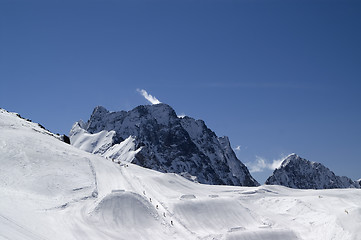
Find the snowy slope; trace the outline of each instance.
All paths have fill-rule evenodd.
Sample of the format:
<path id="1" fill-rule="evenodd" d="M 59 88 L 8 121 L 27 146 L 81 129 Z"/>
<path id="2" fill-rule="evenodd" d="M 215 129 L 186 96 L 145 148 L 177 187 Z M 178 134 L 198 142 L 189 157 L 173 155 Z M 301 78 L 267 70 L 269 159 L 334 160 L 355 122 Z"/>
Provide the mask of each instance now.
<path id="1" fill-rule="evenodd" d="M 205 185 L 191 182 L 176 174 L 158 172 L 129 163 L 123 165 L 115 163 L 108 159 L 86 152 L 64 143 L 40 129 L 36 129 L 36 124 L 27 122 L 10 113 L 0 110 L 0 239 L 24 240 L 67 239 L 190 239 L 248 239 L 256 240 L 283 239 L 326 240 L 333 239 L 356 240 L 361 239 L 361 191 L 357 189 L 317 190 L 299 190 L 276 186 L 245 187 Z"/>
<path id="2" fill-rule="evenodd" d="M 303 189 L 321 189 L 344 188 L 360 188 L 360 184 L 356 182 L 347 177 L 343 176 L 336 176 L 333 172 L 323 165 L 319 163 L 313 162 L 307 160 L 302 158 L 295 154 L 291 154 L 284 159 L 280 167 L 274 170 L 273 174 L 266 180 L 266 184 L 271 185 L 282 185 L 287 187 Z"/>
<path id="3" fill-rule="evenodd" d="M 74 124 L 70 132 L 70 137 L 72 145 L 89 152 L 119 160 L 126 160 L 141 166 L 163 172 L 176 173 L 198 182 L 211 184 L 224 185 L 258 186 L 258 182 L 251 176 L 246 166 L 238 160 L 230 145 L 228 137 L 218 138 L 215 133 L 208 128 L 202 120 L 198 120 L 188 117 L 179 118 L 171 107 L 165 104 L 139 106 L 130 111 L 110 112 L 103 107 L 99 106 L 95 108 L 89 120 L 85 123 L 81 121 Z"/>
<path id="4" fill-rule="evenodd" d="M 87 132 L 87 131 L 80 127 L 81 123 L 76 123 L 74 124 L 70 133 L 71 135 L 71 141 L 72 145 L 80 149 L 91 153 L 100 155 L 104 157 L 114 159 L 118 161 L 123 161 L 130 162 L 134 159 L 136 154 L 143 148 L 141 147 L 136 149 L 135 142 L 135 138 L 131 136 L 119 143 L 114 143 L 114 139 L 116 135 L 115 131 L 109 131 L 104 130 L 100 132 L 93 134 Z"/>

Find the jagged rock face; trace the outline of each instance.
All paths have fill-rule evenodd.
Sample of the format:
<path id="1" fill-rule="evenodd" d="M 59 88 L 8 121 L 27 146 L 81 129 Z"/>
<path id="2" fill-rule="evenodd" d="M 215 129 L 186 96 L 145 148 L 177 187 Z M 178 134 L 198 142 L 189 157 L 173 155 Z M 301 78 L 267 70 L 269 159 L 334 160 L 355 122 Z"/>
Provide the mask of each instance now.
<path id="1" fill-rule="evenodd" d="M 345 188 L 359 188 L 358 184 L 347 177 L 341 176 L 343 177 L 336 176 L 333 172 L 323 165 L 319 163 L 313 162 L 307 160 L 302 158 L 295 154 L 291 154 L 284 160 L 279 168 L 274 170 L 273 174 L 267 179 L 265 184 L 270 185 L 281 185 L 292 188 L 305 189 L 322 189 Z"/>
<path id="2" fill-rule="evenodd" d="M 248 170 L 237 158 L 230 146 L 228 138 L 218 138 L 215 133 L 208 128 L 202 120 L 195 120 L 189 117 L 179 118 L 171 107 L 165 104 L 158 104 L 154 105 L 139 106 L 130 111 L 110 112 L 103 107 L 96 107 L 87 123 L 77 122 L 73 127 L 70 133 L 71 141 L 83 133 L 105 135 L 104 131 L 114 133 L 109 141 L 101 147 L 104 151 L 104 146 L 110 149 L 120 144 L 131 136 L 134 146 L 132 150 L 137 151 L 132 162 L 141 166 L 164 172 L 178 173 L 184 176 L 195 176 L 197 181 L 201 183 L 225 185 L 258 186 L 257 181 L 253 179 Z M 78 141 L 75 146 L 82 148 L 81 143 Z M 94 152 L 94 150 L 87 147 L 87 151 Z M 107 149 L 100 154 L 107 155 Z"/>

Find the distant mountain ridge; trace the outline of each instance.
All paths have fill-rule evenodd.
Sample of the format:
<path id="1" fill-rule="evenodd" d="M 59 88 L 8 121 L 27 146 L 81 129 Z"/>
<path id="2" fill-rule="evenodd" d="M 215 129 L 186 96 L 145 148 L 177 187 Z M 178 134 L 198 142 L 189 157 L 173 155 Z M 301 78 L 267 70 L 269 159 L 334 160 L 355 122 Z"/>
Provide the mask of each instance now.
<path id="1" fill-rule="evenodd" d="M 285 158 L 280 167 L 274 170 L 273 174 L 266 180 L 265 184 L 270 185 L 281 185 L 292 188 L 305 189 L 322 189 L 345 188 L 360 188 L 360 183 L 349 178 L 344 176 L 340 177 L 335 175 L 332 171 L 320 163 L 312 162 L 302 158 L 296 154 L 292 154 Z"/>
<path id="2" fill-rule="evenodd" d="M 244 164 L 238 160 L 230 145 L 229 139 L 225 137 L 219 137 L 205 125 L 204 121 L 186 117 L 179 118 L 173 109 L 168 104 L 156 104 L 152 105 L 139 106 L 130 111 L 110 112 L 103 107 L 99 106 L 95 108 L 89 120 L 85 123 L 81 121 L 75 123 L 70 133 L 71 144 L 83 150 L 114 159 L 129 161 L 138 165 L 159 171 L 177 173 L 201 183 L 223 185 L 254 186 L 259 186 L 258 182 L 253 178 Z"/>

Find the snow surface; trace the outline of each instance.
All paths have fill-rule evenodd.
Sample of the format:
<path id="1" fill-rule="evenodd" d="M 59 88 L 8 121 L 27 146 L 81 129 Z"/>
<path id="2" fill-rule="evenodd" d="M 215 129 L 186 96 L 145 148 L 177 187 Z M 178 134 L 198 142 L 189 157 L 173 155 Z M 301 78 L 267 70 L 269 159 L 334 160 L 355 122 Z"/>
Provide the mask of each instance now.
<path id="1" fill-rule="evenodd" d="M 361 239 L 361 189 L 307 190 L 292 189 L 280 186 L 240 187 L 207 185 L 191 182 L 176 174 L 158 172 L 129 163 L 118 164 L 106 158 L 82 151 L 61 141 L 33 123 L 28 122 L 12 114 L 0 109 L 0 239 L 23 240 L 68 239 L 212 239 L 233 240 L 294 239 L 357 240 Z"/>

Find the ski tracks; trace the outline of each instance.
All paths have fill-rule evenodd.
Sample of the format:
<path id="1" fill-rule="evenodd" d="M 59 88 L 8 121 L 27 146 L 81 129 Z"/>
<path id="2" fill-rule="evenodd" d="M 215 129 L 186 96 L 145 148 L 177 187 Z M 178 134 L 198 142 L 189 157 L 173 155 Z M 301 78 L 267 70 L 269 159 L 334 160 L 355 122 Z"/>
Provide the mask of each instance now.
<path id="1" fill-rule="evenodd" d="M 34 232 L 30 229 L 18 223 L 12 219 L 1 214 L 0 215 L 0 225 L 2 226 L 2 230 L 0 232 L 0 240 L 2 236 L 4 239 L 9 239 L 13 240 L 17 239 L 22 240 L 49 240 L 49 239 Z M 14 238 L 14 233 L 19 234 L 18 238 Z M 10 237 L 9 235 L 7 236 L 6 232 L 10 233 Z"/>

